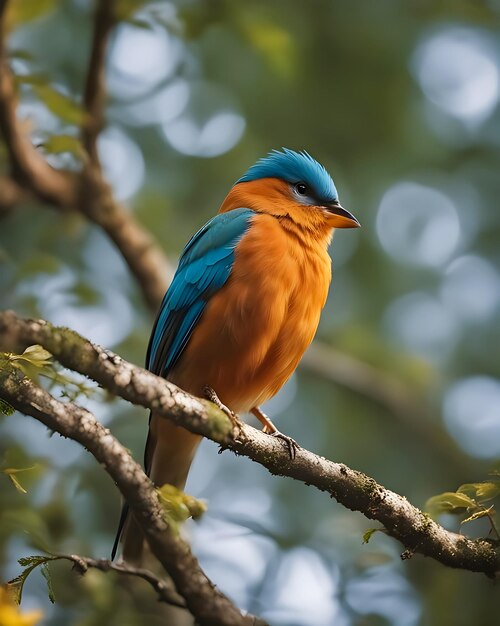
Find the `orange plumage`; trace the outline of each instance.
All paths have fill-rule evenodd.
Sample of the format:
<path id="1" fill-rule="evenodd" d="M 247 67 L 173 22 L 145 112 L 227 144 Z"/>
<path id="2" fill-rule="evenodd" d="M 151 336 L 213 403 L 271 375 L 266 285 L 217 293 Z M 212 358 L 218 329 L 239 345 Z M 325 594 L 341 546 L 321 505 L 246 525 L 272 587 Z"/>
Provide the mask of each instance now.
<path id="1" fill-rule="evenodd" d="M 360 224 L 338 203 L 337 197 L 321 198 L 313 176 L 306 166 L 321 168 L 309 155 L 286 152 L 277 155 L 295 155 L 306 160 L 301 171 L 305 182 L 271 176 L 243 179 L 233 187 L 220 208 L 219 214 L 231 213 L 243 207 L 248 210 L 248 222 L 242 235 L 235 244 L 230 272 L 224 284 L 206 300 L 203 311 L 192 331 L 182 353 L 168 372 L 168 379 L 192 394 L 202 396 L 206 386 L 212 388 L 224 404 L 236 413 L 244 413 L 256 408 L 274 396 L 292 374 L 313 338 L 327 297 L 331 276 L 331 262 L 327 250 L 335 227 L 353 227 Z M 152 414 L 150 432 L 146 453 L 146 465 L 154 484 L 172 483 L 182 489 L 200 438 Z M 137 562 L 141 549 L 135 524 L 129 524 L 126 534 L 124 557 Z M 304 203 L 299 185 L 312 190 Z M 328 176 L 322 168 L 320 174 Z"/>

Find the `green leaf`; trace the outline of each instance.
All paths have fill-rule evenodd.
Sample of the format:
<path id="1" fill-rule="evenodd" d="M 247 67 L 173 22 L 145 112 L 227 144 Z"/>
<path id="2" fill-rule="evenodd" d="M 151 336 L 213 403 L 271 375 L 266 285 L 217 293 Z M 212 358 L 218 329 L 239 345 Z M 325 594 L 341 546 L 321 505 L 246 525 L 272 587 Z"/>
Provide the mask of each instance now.
<path id="1" fill-rule="evenodd" d="M 32 380 L 38 383 L 39 377 L 47 366 L 53 366 L 52 357 L 48 351 L 38 345 L 28 346 L 22 355 L 10 354 L 8 356 L 10 362 L 16 367 L 21 370 L 23 374 Z"/>
<path id="2" fill-rule="evenodd" d="M 294 42 L 290 32 L 283 28 L 266 20 L 256 19 L 244 20 L 241 25 L 244 34 L 253 46 L 260 52 L 274 72 L 284 78 L 289 78 L 296 66 Z"/>
<path id="3" fill-rule="evenodd" d="M 41 572 L 47 582 L 47 586 L 48 596 L 51 603 L 55 603 L 55 597 L 52 583 L 52 579 L 50 573 L 47 560 L 46 562 L 42 564 L 41 568 Z"/>
<path id="4" fill-rule="evenodd" d="M 370 528 L 365 531 L 362 538 L 364 544 L 368 544 L 373 534 L 377 532 L 379 530 L 375 528 Z"/>
<path id="5" fill-rule="evenodd" d="M 40 367 L 46 365 L 50 364 L 52 359 L 52 355 L 40 345 L 32 345 L 27 347 L 21 356 L 22 358 L 36 366 Z"/>
<path id="6" fill-rule="evenodd" d="M 126 20 L 128 23 L 138 28 L 140 28 L 146 30 L 152 30 L 152 24 L 149 22 L 145 20 L 139 18 L 135 18 L 133 17 Z"/>
<path id="7" fill-rule="evenodd" d="M 146 3 L 147 5 L 148 0 L 118 0 L 116 4 L 115 12 L 118 19 L 121 20 L 131 21 L 132 16 L 142 8 Z"/>
<path id="8" fill-rule="evenodd" d="M 23 557 L 18 560 L 18 563 L 25 568 L 19 575 L 7 583 L 9 590 L 12 594 L 13 600 L 19 604 L 21 603 L 24 585 L 28 577 L 32 572 L 33 570 L 49 561 L 57 559 L 57 557 L 51 556 L 41 556 L 37 555 L 35 556 Z"/>
<path id="9" fill-rule="evenodd" d="M 17 85 L 22 84 L 34 86 L 36 85 L 41 86 L 45 86 L 49 80 L 48 75 L 41 73 L 36 74 L 16 74 L 14 77 L 15 82 Z"/>
<path id="10" fill-rule="evenodd" d="M 166 484 L 158 489 L 161 504 L 168 522 L 172 526 L 174 530 L 178 529 L 179 524 L 185 521 L 190 517 L 197 520 L 205 512 L 207 508 L 205 503 L 193 497 L 186 494 L 172 485 Z"/>
<path id="11" fill-rule="evenodd" d="M 57 0 L 20 0 L 10 3 L 8 17 L 9 15 L 9 21 L 16 25 L 20 25 L 38 18 L 49 12 L 55 8 Z"/>
<path id="12" fill-rule="evenodd" d="M 25 468 L 17 468 L 19 469 L 11 468 L 6 468 L 1 471 L 8 476 L 8 477 L 12 482 L 17 490 L 21 493 L 26 494 L 27 490 L 23 486 L 15 475 L 16 474 L 23 472 L 37 469 L 37 465 L 31 467 Z"/>
<path id="13" fill-rule="evenodd" d="M 18 563 L 23 567 L 27 567 L 31 566 L 36 567 L 48 561 L 49 560 L 53 560 L 54 558 L 53 556 L 39 555 L 30 555 L 32 556 L 22 557 L 18 559 Z"/>
<path id="14" fill-rule="evenodd" d="M 27 490 L 23 488 L 21 484 L 17 478 L 12 474 L 10 474 L 6 472 L 8 476 L 16 488 L 20 493 L 26 494 Z"/>
<path id="15" fill-rule="evenodd" d="M 9 56 L 12 58 L 18 59 L 26 61 L 33 61 L 34 57 L 33 53 L 27 50 L 19 49 L 14 49 L 9 52 Z"/>
<path id="16" fill-rule="evenodd" d="M 500 481 L 484 481 L 486 482 L 462 484 L 457 491 L 459 493 L 464 493 L 473 496 L 481 503 L 491 500 L 500 495 Z"/>
<path id="17" fill-rule="evenodd" d="M 2 399 L 0 397 L 0 414 L 7 416 L 12 415 L 15 411 L 15 410 L 12 406 Z"/>
<path id="18" fill-rule="evenodd" d="M 94 394 L 99 389 L 97 385 L 89 385 L 82 381 L 79 381 L 68 375 L 61 373 L 56 370 L 57 365 L 53 360 L 51 354 L 39 345 L 35 345 L 27 348 L 22 355 L 18 355 L 10 353 L 6 355 L 8 359 L 12 364 L 23 372 L 23 374 L 38 384 L 40 375 L 48 378 L 54 384 L 58 384 L 64 388 L 63 394 L 72 401 L 82 394 L 88 397 Z"/>
<path id="19" fill-rule="evenodd" d="M 438 515 L 442 513 L 459 513 L 465 510 L 477 508 L 477 502 L 464 493 L 450 492 L 444 492 L 444 493 L 431 497 L 427 502 L 425 506 L 426 510 L 432 515 Z"/>
<path id="20" fill-rule="evenodd" d="M 80 126 L 84 123 L 86 114 L 83 110 L 74 100 L 58 91 L 52 86 L 45 84 L 34 84 L 33 89 L 39 98 L 46 106 L 50 111 L 63 120 L 73 125 Z"/>
<path id="21" fill-rule="evenodd" d="M 85 152 L 81 143 L 77 137 L 70 135 L 54 135 L 45 140 L 41 145 L 45 151 L 52 154 L 67 153 L 73 154 L 76 158 L 83 159 L 85 156 Z"/>
<path id="22" fill-rule="evenodd" d="M 494 512 L 493 510 L 493 506 L 490 507 L 486 509 L 481 509 L 475 512 L 470 516 L 460 522 L 462 524 L 472 521 L 473 521 L 482 517 L 486 516 L 490 517 Z"/>

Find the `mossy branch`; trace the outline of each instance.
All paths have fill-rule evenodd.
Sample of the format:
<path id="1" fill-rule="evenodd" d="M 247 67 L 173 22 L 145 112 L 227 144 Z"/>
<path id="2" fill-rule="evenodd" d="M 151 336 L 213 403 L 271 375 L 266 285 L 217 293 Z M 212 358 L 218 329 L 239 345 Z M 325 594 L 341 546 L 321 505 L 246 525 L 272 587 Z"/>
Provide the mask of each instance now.
<path id="1" fill-rule="evenodd" d="M 500 550 L 496 541 L 489 539 L 472 540 L 445 529 L 402 497 L 380 485 L 373 479 L 342 464 L 332 462 L 304 449 L 299 450 L 295 459 L 290 460 L 286 447 L 279 441 L 245 424 L 235 434 L 227 417 L 209 402 L 195 398 L 168 382 L 143 369 L 126 362 L 120 357 L 92 343 L 69 329 L 55 327 L 46 321 L 21 319 L 12 312 L 0 313 L 0 347 L 21 349 L 30 344 L 38 343 L 46 349 L 63 365 L 87 376 L 111 392 L 135 404 L 152 409 L 158 414 L 193 432 L 207 437 L 238 454 L 246 456 L 266 467 L 273 474 L 292 477 L 328 493 L 347 508 L 363 513 L 368 518 L 380 522 L 388 534 L 400 541 L 405 547 L 404 557 L 417 553 L 431 557 L 448 566 L 483 573 L 492 577 L 500 570 Z M 20 410 L 18 399 L 14 403 L 0 380 L 0 396 Z"/>
<path id="2" fill-rule="evenodd" d="M 178 592 L 186 600 L 186 606 L 201 626 L 265 626 L 265 623 L 249 615 L 242 615 L 227 597 L 222 594 L 204 574 L 186 542 L 167 523 L 157 492 L 153 484 L 130 454 L 112 435 L 109 430 L 103 427 L 89 411 L 69 402 L 63 403 L 55 399 L 45 390 L 26 377 L 5 357 L 0 363 L 0 396 L 13 407 L 24 414 L 31 415 L 50 429 L 81 444 L 92 454 L 114 481 L 124 497 L 141 528 L 152 552 L 172 579 Z"/>

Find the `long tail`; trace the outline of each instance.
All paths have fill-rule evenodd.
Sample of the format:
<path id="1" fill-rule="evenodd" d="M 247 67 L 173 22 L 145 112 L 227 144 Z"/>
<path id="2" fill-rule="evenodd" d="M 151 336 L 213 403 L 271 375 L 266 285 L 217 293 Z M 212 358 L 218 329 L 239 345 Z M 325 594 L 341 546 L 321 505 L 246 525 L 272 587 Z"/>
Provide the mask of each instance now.
<path id="1" fill-rule="evenodd" d="M 150 425 L 145 452 L 145 471 L 155 485 L 160 486 L 169 483 L 180 489 L 184 488 L 192 461 L 201 437 L 173 424 L 167 420 L 152 413 L 150 419 Z M 128 514 L 128 506 L 125 502 L 122 509 L 119 525 L 112 552 L 112 560 L 115 556 L 123 533 L 123 559 L 131 564 L 138 566 L 143 565 L 144 539 L 142 532 L 134 517 Z"/>

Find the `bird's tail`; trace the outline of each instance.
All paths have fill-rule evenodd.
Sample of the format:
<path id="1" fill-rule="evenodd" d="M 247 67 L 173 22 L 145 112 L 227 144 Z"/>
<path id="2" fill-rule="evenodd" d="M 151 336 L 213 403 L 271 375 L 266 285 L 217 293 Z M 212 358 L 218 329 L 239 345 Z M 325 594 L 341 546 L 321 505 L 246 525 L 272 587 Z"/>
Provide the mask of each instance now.
<path id="1" fill-rule="evenodd" d="M 145 471 L 157 487 L 168 483 L 180 489 L 184 488 L 192 461 L 197 447 L 201 440 L 201 436 L 192 433 L 181 427 L 176 426 L 167 420 L 152 413 L 150 420 L 150 427 L 145 452 Z M 144 537 L 140 528 L 134 517 L 128 514 L 128 506 L 125 502 L 122 509 L 119 525 L 112 552 L 112 558 L 115 557 L 121 537 L 123 546 L 122 554 L 125 561 L 136 566 L 143 566 L 145 557 Z"/>

